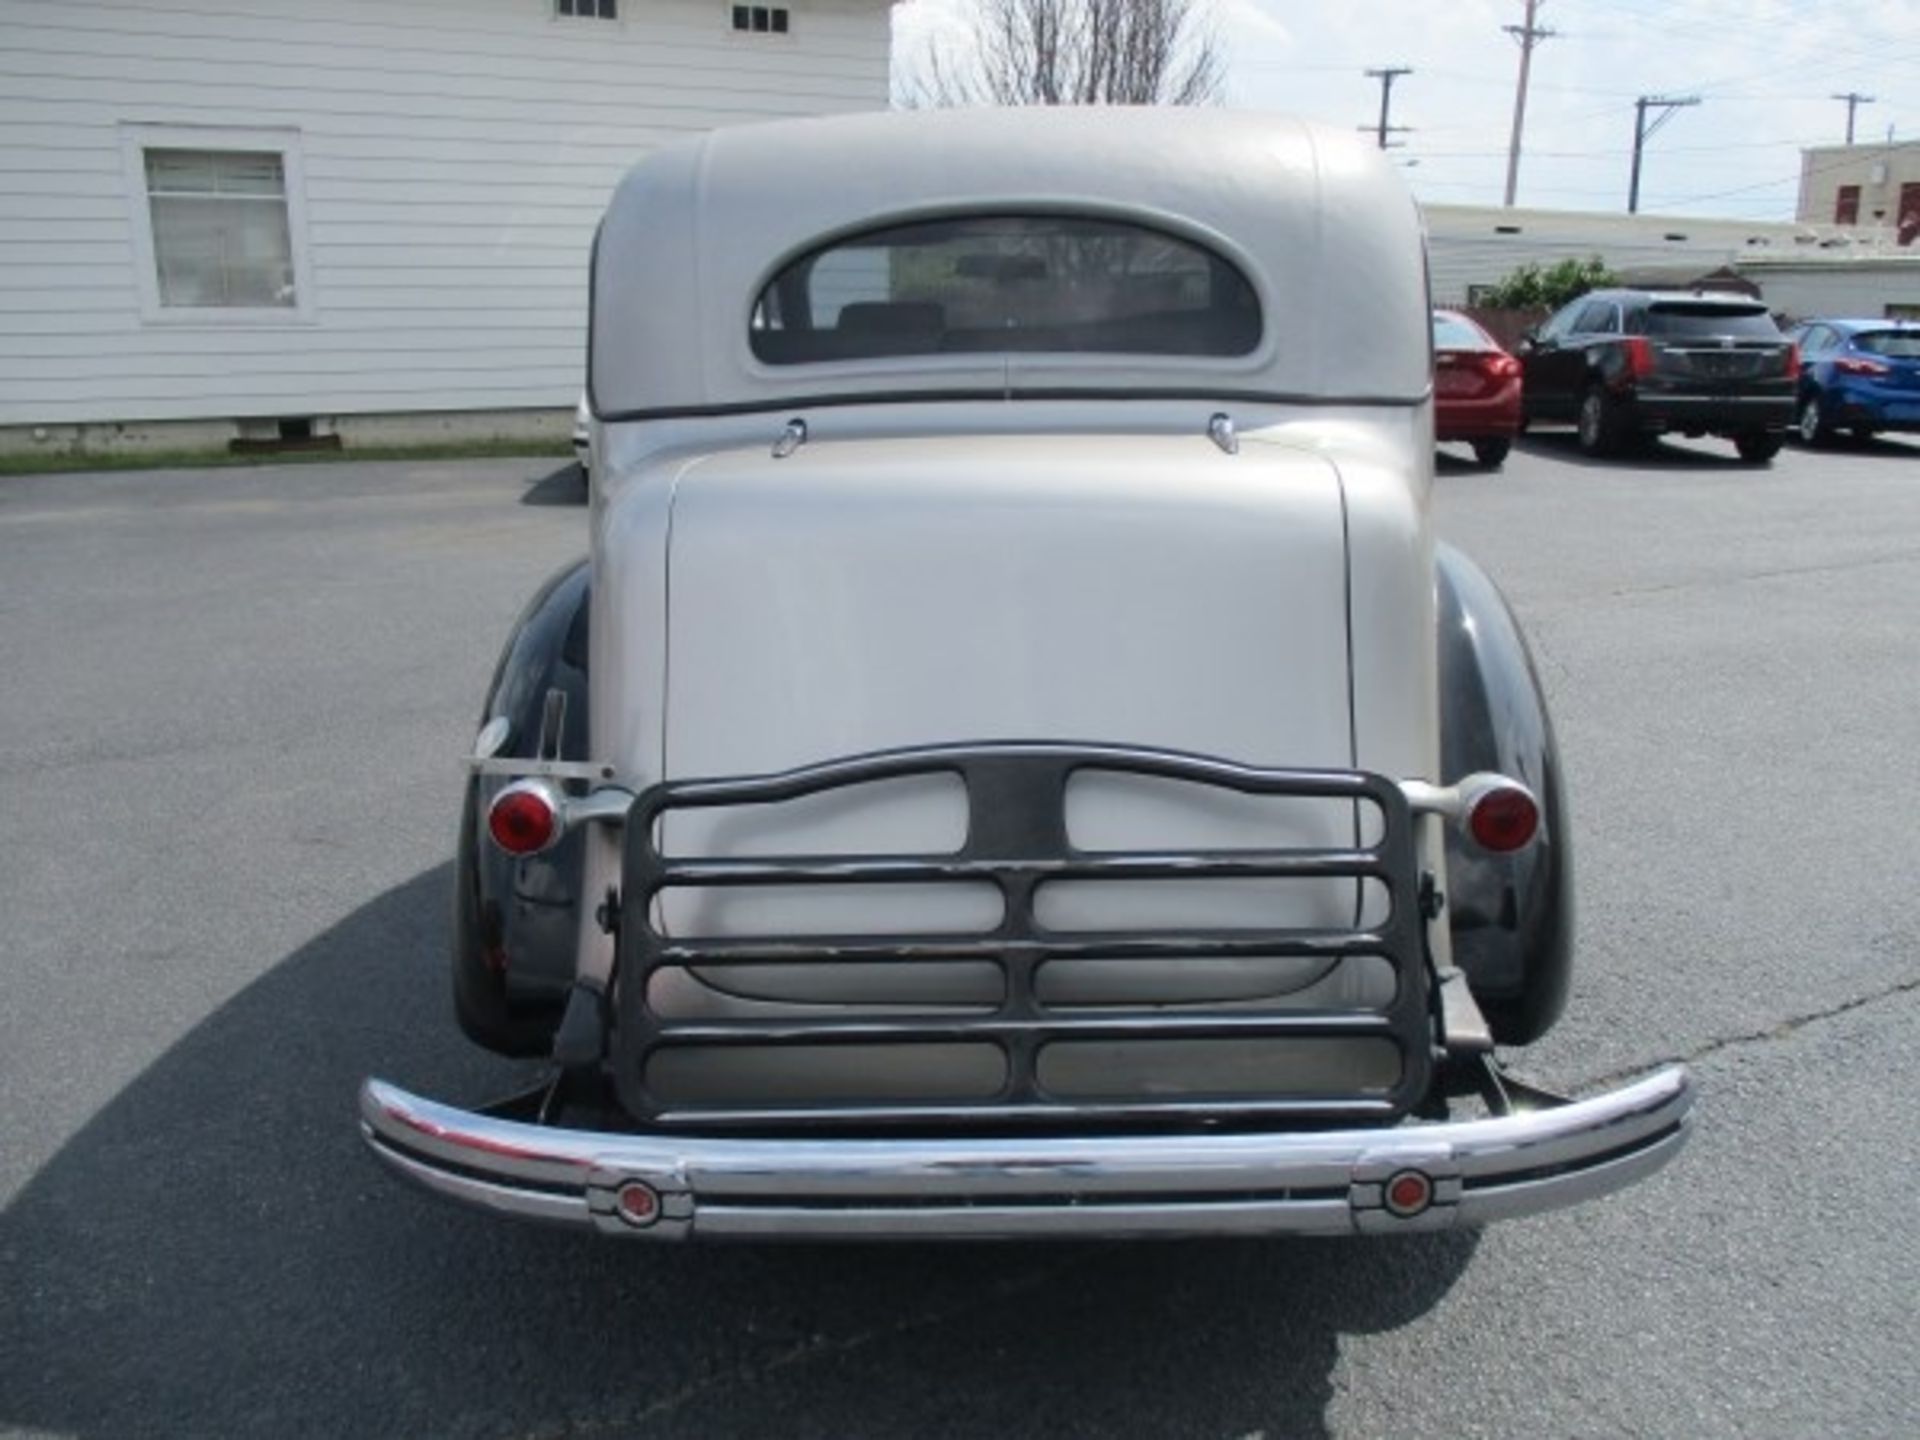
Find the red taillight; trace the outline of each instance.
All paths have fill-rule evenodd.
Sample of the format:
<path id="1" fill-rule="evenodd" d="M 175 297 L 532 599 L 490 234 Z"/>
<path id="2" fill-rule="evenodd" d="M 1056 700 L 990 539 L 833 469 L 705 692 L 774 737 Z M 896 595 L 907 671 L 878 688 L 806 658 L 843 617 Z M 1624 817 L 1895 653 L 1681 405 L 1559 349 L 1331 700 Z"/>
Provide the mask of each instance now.
<path id="1" fill-rule="evenodd" d="M 522 782 L 505 788 L 494 800 L 488 810 L 488 829 L 493 840 L 503 851 L 516 856 L 528 856 L 545 849 L 555 838 L 558 828 L 557 808 L 549 791 L 538 783 Z"/>
<path id="2" fill-rule="evenodd" d="M 1628 337 L 1624 344 L 1627 374 L 1636 379 L 1651 374 L 1654 368 L 1654 357 L 1651 343 L 1645 336 Z"/>
<path id="3" fill-rule="evenodd" d="M 1799 376 L 1802 367 L 1800 347 L 1797 343 L 1789 343 L 1787 350 L 1785 372 L 1786 378 L 1795 379 Z"/>
<path id="4" fill-rule="evenodd" d="M 1538 829 L 1539 813 L 1537 802 L 1525 787 L 1510 782 L 1488 786 L 1471 799 L 1466 814 L 1467 829 L 1474 839 L 1482 848 L 1495 853 L 1508 853 L 1519 850 L 1532 841 Z"/>
<path id="5" fill-rule="evenodd" d="M 1837 373 L 1861 376 L 1879 377 L 1888 375 L 1890 366 L 1878 361 L 1844 356 L 1836 358 L 1832 363 Z"/>
<path id="6" fill-rule="evenodd" d="M 1480 365 L 1484 373 L 1491 378 L 1504 379 L 1518 376 L 1521 372 L 1520 362 L 1514 357 L 1503 352 L 1495 351 L 1481 352 Z"/>

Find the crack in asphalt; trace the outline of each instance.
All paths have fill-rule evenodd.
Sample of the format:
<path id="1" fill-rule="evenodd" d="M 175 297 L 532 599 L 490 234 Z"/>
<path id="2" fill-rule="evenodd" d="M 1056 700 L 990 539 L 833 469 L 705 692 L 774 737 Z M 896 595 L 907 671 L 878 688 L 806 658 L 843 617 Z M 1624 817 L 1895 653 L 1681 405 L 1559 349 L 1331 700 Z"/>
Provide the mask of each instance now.
<path id="1" fill-rule="evenodd" d="M 1092 1253 L 1056 1263 L 1032 1273 L 996 1284 L 983 1293 L 882 1326 L 837 1338 L 815 1334 L 757 1363 L 738 1366 L 691 1383 L 636 1410 L 563 1421 L 556 1427 L 542 1425 L 522 1433 L 526 1440 L 556 1436 L 586 1436 L 638 1428 L 676 1412 L 714 1392 L 757 1383 L 781 1372 L 823 1358 L 851 1353 L 877 1342 L 936 1326 L 990 1304 L 1034 1290 L 1094 1258 Z M 1679 1063 L 1694 1065 L 1731 1050 L 1789 1040 L 1803 1029 L 1920 990 L 1920 974 L 1818 1010 L 1798 1014 L 1761 1029 L 1713 1038 L 1683 1053 L 1636 1063 L 1584 1080 L 1579 1089 L 1595 1089 L 1624 1082 L 1656 1066 Z"/>
<path id="2" fill-rule="evenodd" d="M 1766 1028 L 1712 1038 L 1687 1052 L 1631 1064 L 1582 1081 L 1579 1089 L 1596 1089 L 1620 1083 L 1645 1073 L 1650 1068 L 1673 1064 L 1696 1064 L 1725 1052 L 1753 1045 L 1771 1044 L 1790 1039 L 1803 1029 L 1816 1023 L 1840 1017 L 1884 1001 L 1920 991 L 1920 976 L 1914 976 L 1825 1008 L 1790 1017 Z"/>
<path id="3" fill-rule="evenodd" d="M 992 1285 L 984 1292 L 886 1325 L 837 1338 L 815 1334 L 757 1363 L 742 1365 L 702 1378 L 641 1407 L 613 1414 L 560 1421 L 557 1427 L 540 1425 L 522 1433 L 524 1440 L 546 1440 L 553 1436 L 584 1436 L 633 1430 L 665 1417 L 714 1392 L 757 1383 L 787 1369 L 827 1357 L 848 1354 L 876 1342 L 936 1326 L 980 1308 L 1040 1288 L 1070 1270 L 1091 1262 L 1098 1252 L 1089 1252 Z"/>
<path id="4" fill-rule="evenodd" d="M 1652 585 L 1618 587 L 1585 598 L 1627 598 L 1703 588 L 1723 588 L 1765 580 L 1795 578 L 1810 575 L 1864 570 L 1891 565 L 1920 563 L 1920 551 L 1907 550 L 1860 559 L 1758 570 L 1734 575 L 1704 577 Z"/>

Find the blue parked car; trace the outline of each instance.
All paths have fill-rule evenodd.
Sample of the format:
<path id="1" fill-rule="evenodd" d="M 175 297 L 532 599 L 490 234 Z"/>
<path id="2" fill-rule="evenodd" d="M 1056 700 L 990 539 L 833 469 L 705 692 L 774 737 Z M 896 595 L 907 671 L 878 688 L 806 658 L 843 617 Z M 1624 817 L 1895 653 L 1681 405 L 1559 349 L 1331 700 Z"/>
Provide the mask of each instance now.
<path id="1" fill-rule="evenodd" d="M 1807 320 L 1789 333 L 1800 345 L 1802 359 L 1795 426 L 1800 438 L 1810 446 L 1825 443 L 1843 428 L 1862 441 L 1879 431 L 1920 432 L 1920 323 L 1867 319 Z"/>

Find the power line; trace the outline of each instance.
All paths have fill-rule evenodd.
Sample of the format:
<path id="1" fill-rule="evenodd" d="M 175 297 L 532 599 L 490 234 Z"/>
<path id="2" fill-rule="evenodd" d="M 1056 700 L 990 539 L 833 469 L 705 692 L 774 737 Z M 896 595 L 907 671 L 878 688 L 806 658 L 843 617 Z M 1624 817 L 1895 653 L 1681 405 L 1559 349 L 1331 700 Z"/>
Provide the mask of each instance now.
<path id="1" fill-rule="evenodd" d="M 1870 42 L 1858 48 L 1850 48 L 1821 33 L 1811 47 L 1815 53 L 1779 58 L 1781 51 L 1810 33 L 1801 22 L 1768 21 L 1754 15 L 1743 15 L 1738 26 L 1716 25 L 1706 29 L 1676 25 L 1664 9 L 1658 14 L 1635 10 L 1623 10 L 1608 19 L 1626 19 L 1629 27 L 1622 31 L 1582 30 L 1579 38 L 1596 44 L 1645 46 L 1650 32 L 1710 42 L 1717 48 L 1744 45 L 1773 54 L 1775 62 L 1758 70 L 1749 70 L 1693 82 L 1692 91 L 1716 99 L 1723 86 L 1757 82 L 1782 74 L 1809 76 L 1871 67 L 1882 74 L 1889 65 L 1905 64 L 1920 56 L 1920 52 L 1890 53 L 1890 48 L 1904 43 L 1905 38 L 1853 36 Z M 1778 27 L 1780 39 L 1766 38 L 1770 25 Z M 1618 7 L 1622 0 L 1610 0 L 1612 7 Z"/>
<path id="2" fill-rule="evenodd" d="M 1672 157 L 1655 173 L 1642 148 L 1639 203 L 1653 210 L 1661 205 L 1661 175 L 1680 170 L 1686 157 L 1704 159 L 1717 153 L 1731 161 L 1754 154 L 1755 161 L 1712 170 L 1696 165 L 1689 171 L 1667 176 L 1677 190 L 1696 191 L 1703 181 L 1717 193 L 1732 190 L 1736 199 L 1763 192 L 1761 185 L 1750 189 L 1740 182 L 1769 170 L 1756 156 L 1776 143 L 1783 149 L 1779 159 L 1792 164 L 1790 146 L 1818 147 L 1832 142 L 1819 132 L 1831 124 L 1828 92 L 1819 88 L 1822 83 L 1842 83 L 1857 91 L 1860 83 L 1876 83 L 1875 95 L 1895 78 L 1913 75 L 1920 53 L 1910 37 L 1872 36 L 1863 31 L 1850 35 L 1850 44 L 1863 47 L 1877 38 L 1884 43 L 1873 46 L 1874 70 L 1851 69 L 1833 57 L 1846 46 L 1835 46 L 1810 37 L 1803 27 L 1790 27 L 1785 20 L 1754 16 L 1751 30 L 1742 19 L 1741 37 L 1762 48 L 1756 36 L 1780 32 L 1766 59 L 1757 53 L 1748 61 L 1740 50 L 1728 52 L 1711 76 L 1675 74 L 1667 67 L 1678 59 L 1674 42 L 1687 28 L 1672 23 L 1662 0 L 1610 0 L 1604 16 L 1580 14 L 1578 27 L 1555 8 L 1548 37 L 1548 0 L 1521 1 L 1512 26 L 1495 25 L 1514 35 L 1518 48 L 1547 38 L 1574 39 L 1577 48 L 1595 50 L 1597 63 L 1562 77 L 1556 64 L 1536 77 L 1529 68 L 1524 99 L 1516 93 L 1510 111 L 1523 107 L 1519 136 L 1510 134 L 1504 147 L 1489 131 L 1499 122 L 1490 115 L 1468 122 L 1465 114 L 1479 112 L 1486 101 L 1499 105 L 1498 93 L 1484 94 L 1485 72 L 1428 64 L 1422 55 L 1404 56 L 1407 68 L 1416 68 L 1422 80 L 1422 125 L 1409 133 L 1388 130 L 1388 148 L 1400 148 L 1402 156 L 1422 156 L 1422 170 L 1446 173 L 1471 164 L 1482 156 L 1496 163 L 1503 154 L 1514 179 L 1514 202 L 1517 206 L 1517 151 L 1534 156 L 1536 180 L 1564 183 L 1562 175 L 1541 173 L 1540 165 L 1563 165 L 1569 175 L 1594 172 L 1598 192 L 1604 192 L 1603 153 L 1597 153 L 1602 133 L 1618 122 L 1609 119 L 1640 98 L 1654 98 L 1661 79 L 1681 79 L 1685 88 L 1662 92 L 1713 101 L 1720 119 L 1704 127 L 1703 142 L 1716 132 L 1729 132 L 1729 143 L 1664 146 L 1661 155 Z M 1623 17 L 1646 18 L 1653 23 L 1637 27 L 1633 43 L 1646 47 L 1650 39 L 1653 55 L 1640 57 L 1650 68 L 1643 73 L 1610 62 L 1627 58 L 1609 50 Z M 1379 60 L 1340 46 L 1350 57 L 1344 65 L 1323 59 L 1299 67 L 1279 61 L 1253 61 L 1252 70 L 1353 73 Z M 1774 111 L 1790 116 L 1802 135 L 1768 143 L 1757 138 L 1773 130 Z M 1477 84 L 1483 89 L 1470 111 L 1459 105 L 1455 89 Z M 1461 112 L 1458 116 L 1431 113 L 1438 102 L 1427 92 L 1434 85 L 1451 108 Z M 1653 122 L 1663 114 L 1658 108 L 1646 110 L 1643 145 L 1652 143 Z M 1549 149 L 1526 151 L 1528 121 L 1532 122 L 1533 145 L 1546 144 Z M 1868 140 L 1877 142 L 1880 125 L 1869 116 Z M 1865 50 L 1858 50 L 1854 65 L 1864 65 Z M 1378 140 L 1378 125 L 1363 127 Z M 1630 90 L 1624 83 L 1635 79 L 1642 83 Z M 1610 95 L 1621 97 L 1608 106 L 1603 100 Z M 1792 215 L 1792 203 L 1789 197 L 1784 214 Z M 1423 59 L 1419 68 L 1409 65 L 1413 58 Z M 1855 112 L 1856 148 L 1860 134 Z"/>
<path id="3" fill-rule="evenodd" d="M 1636 112 L 1629 195 L 1627 208 L 1629 213 L 1637 213 L 1638 206 L 1642 160 L 1645 141 L 1668 121 L 1677 109 L 1700 105 L 1699 96 L 1673 98 L 1653 96 L 1641 96 L 1636 101 Z M 1659 112 L 1650 126 L 1646 119 L 1649 108 Z"/>
<path id="4" fill-rule="evenodd" d="M 1523 26 L 1502 26 L 1507 33 L 1515 36 L 1520 46 L 1520 58 L 1508 158 L 1504 203 L 1510 209 L 1515 203 L 1516 190 L 1532 49 L 1554 33 L 1535 24 L 1540 0 L 1525 0 L 1525 18 Z"/>
<path id="5" fill-rule="evenodd" d="M 1849 169 L 1858 163 L 1857 158 L 1849 155 L 1819 164 L 1804 165 L 1800 174 L 1761 181 L 1712 192 L 1695 194 L 1661 202 L 1669 205 L 1702 203 L 1773 187 L 1791 184 L 1798 180 L 1838 170 Z"/>
<path id="6" fill-rule="evenodd" d="M 1749 183 L 1710 192 L 1660 197 L 1656 202 L 1657 210 L 1671 214 L 1680 207 L 1722 200 L 1759 191 L 1792 185 L 1804 177 L 1797 174 Z M 1417 180 L 1417 188 L 1423 191 L 1434 189 L 1479 189 L 1479 182 L 1464 179 L 1450 180 L 1427 175 Z M 1820 164 L 1807 166 L 1802 174 L 1807 177 L 1850 168 L 1858 163 L 1856 157 L 1846 156 Z M 1549 186 L 1529 188 L 1557 195 L 1594 195 L 1595 186 Z M 1750 203 L 1772 206 L 1772 202 L 1755 201 Z M 1726 217 L 1772 219 L 1764 217 Z"/>
<path id="7" fill-rule="evenodd" d="M 1805 70 L 1811 63 L 1827 69 L 1837 65 L 1884 65 L 1888 48 L 1906 43 L 1907 37 L 1868 32 L 1849 25 L 1845 38 L 1808 27 L 1801 18 L 1771 19 L 1751 12 L 1758 7 L 1744 6 L 1737 25 L 1719 22 L 1703 24 L 1675 20 L 1669 0 L 1656 0 L 1655 10 L 1628 9 L 1622 0 L 1610 0 L 1600 28 L 1582 31 L 1582 38 L 1602 44 L 1644 46 L 1650 32 L 1711 44 L 1716 52 L 1731 48 L 1766 52 L 1776 60 L 1767 73 Z M 1781 52 L 1797 48 L 1807 51 L 1782 61 Z M 1700 88 L 1711 88 L 1721 82 L 1707 81 Z"/>
<path id="8" fill-rule="evenodd" d="M 1775 139 L 1666 147 L 1663 152 L 1670 155 L 1691 154 L 1720 154 L 1734 151 L 1757 150 L 1776 150 L 1787 147 L 1806 149 L 1818 147 L 1819 141 L 1793 137 L 1784 137 Z M 1426 160 L 1499 158 L 1506 153 L 1504 149 L 1475 149 L 1459 150 L 1422 148 L 1420 157 Z M 1536 150 L 1529 152 L 1538 158 L 1555 159 L 1609 159 L 1618 155 L 1612 149 L 1580 150 Z"/>
<path id="9" fill-rule="evenodd" d="M 1851 91 L 1843 94 L 1836 94 L 1829 97 L 1847 104 L 1846 143 L 1849 147 L 1855 143 L 1855 118 L 1857 109 L 1860 105 L 1874 103 L 1875 97 L 1857 92 Z"/>
<path id="10" fill-rule="evenodd" d="M 1367 77 L 1380 79 L 1381 91 L 1379 118 L 1375 128 L 1378 148 L 1385 151 L 1394 143 L 1389 140 L 1390 133 L 1405 133 L 1410 127 L 1389 125 L 1390 101 L 1393 82 L 1397 77 L 1414 73 L 1409 66 L 1390 66 L 1378 69 L 1368 69 L 1363 72 Z M 1371 127 L 1361 126 L 1363 130 Z"/>

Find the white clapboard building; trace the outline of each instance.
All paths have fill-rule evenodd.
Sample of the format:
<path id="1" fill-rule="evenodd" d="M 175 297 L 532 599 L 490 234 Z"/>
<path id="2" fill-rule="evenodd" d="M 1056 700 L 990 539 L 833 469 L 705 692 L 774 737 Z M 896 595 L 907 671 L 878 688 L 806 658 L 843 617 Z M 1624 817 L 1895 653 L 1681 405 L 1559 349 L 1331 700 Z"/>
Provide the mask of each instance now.
<path id="1" fill-rule="evenodd" d="M 582 383 L 588 248 L 605 199 L 624 170 L 647 149 L 686 132 L 757 119 L 884 107 L 888 102 L 889 0 L 787 0 L 778 6 L 690 0 L 0 0 L 0 450 L 161 437 L 197 445 L 245 435 L 474 433 L 472 416 L 495 428 L 569 411 Z"/>
<path id="2" fill-rule="evenodd" d="M 1521 266 L 1597 258 L 1631 285 L 1681 286 L 1718 272 L 1729 272 L 1754 285 L 1769 305 L 1787 317 L 1908 315 L 1920 308 L 1920 248 L 1899 245 L 1894 228 L 1883 224 L 1843 224 L 1550 210 L 1438 204 L 1424 207 L 1434 299 L 1442 305 L 1473 305 L 1498 281 Z"/>

